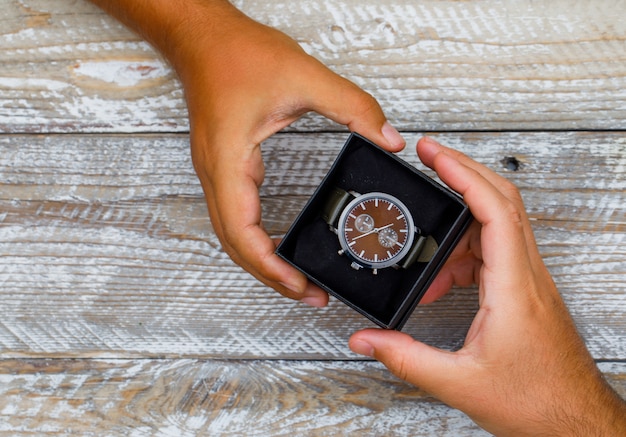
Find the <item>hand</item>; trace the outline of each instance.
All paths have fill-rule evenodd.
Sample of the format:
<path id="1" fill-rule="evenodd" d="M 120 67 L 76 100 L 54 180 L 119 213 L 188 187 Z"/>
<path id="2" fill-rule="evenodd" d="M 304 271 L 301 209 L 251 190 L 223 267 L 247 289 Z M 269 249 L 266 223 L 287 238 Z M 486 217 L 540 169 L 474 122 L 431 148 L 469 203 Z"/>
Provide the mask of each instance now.
<path id="1" fill-rule="evenodd" d="M 453 284 L 466 286 L 475 282 L 479 287 L 479 308 L 461 349 L 455 352 L 444 351 L 425 345 L 400 332 L 370 329 L 355 333 L 350 340 L 352 350 L 379 360 L 398 376 L 422 388 L 446 403 L 465 412 L 482 427 L 498 435 L 626 435 L 626 405 L 606 384 L 577 332 L 574 324 L 538 251 L 520 194 L 510 182 L 460 153 L 444 147 L 425 137 L 417 145 L 418 154 L 425 164 L 436 171 L 442 180 L 464 197 L 476 220 L 457 247 L 453 256 L 429 291 L 431 299 L 444 294 Z"/>
<path id="2" fill-rule="evenodd" d="M 133 2 L 93 0 L 142 34 L 166 56 L 177 72 L 183 84 L 190 118 L 192 159 L 204 191 L 213 227 L 225 250 L 232 259 L 260 280 L 286 296 L 304 301 L 314 306 L 325 306 L 328 300 L 327 293 L 309 283 L 304 275 L 274 254 L 276 244 L 263 229 L 258 188 L 265 178 L 260 146 L 262 142 L 309 111 L 315 111 L 364 135 L 390 151 L 398 151 L 404 147 L 404 141 L 398 132 L 389 124 L 375 99 L 352 83 L 332 72 L 318 61 L 305 53 L 297 43 L 283 33 L 255 22 L 236 9 L 227 0 L 172 2 L 165 0 L 146 0 Z"/>
<path id="3" fill-rule="evenodd" d="M 231 33 L 222 36 L 222 56 L 229 59 L 215 63 L 215 57 L 209 59 L 204 56 L 186 63 L 187 72 L 182 73 L 190 112 L 192 152 L 195 167 L 203 186 L 213 225 L 225 249 L 233 259 L 260 280 L 289 297 L 298 298 L 305 296 L 307 302 L 321 306 L 327 303 L 327 294 L 307 283 L 303 275 L 274 254 L 275 244 L 266 234 L 262 226 L 258 188 L 264 179 L 260 145 L 267 137 L 291 123 L 306 111 L 315 110 L 367 136 L 373 137 L 388 149 L 396 150 L 403 145 L 399 138 L 393 143 L 387 142 L 382 132 L 385 122 L 384 115 L 373 99 L 348 81 L 339 77 L 305 53 L 286 35 L 242 17 L 241 23 L 230 25 Z M 225 63 L 229 65 L 228 70 L 221 67 Z"/>

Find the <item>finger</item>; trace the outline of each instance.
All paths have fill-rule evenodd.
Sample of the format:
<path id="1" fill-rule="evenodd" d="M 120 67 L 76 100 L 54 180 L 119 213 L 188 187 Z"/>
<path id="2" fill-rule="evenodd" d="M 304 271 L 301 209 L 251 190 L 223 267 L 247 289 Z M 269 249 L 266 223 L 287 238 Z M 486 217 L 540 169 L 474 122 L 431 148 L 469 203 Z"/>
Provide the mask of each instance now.
<path id="1" fill-rule="evenodd" d="M 424 137 L 417 143 L 417 151 L 421 159 L 428 166 L 434 169 L 434 162 L 437 155 L 443 153 L 455 159 L 465 166 L 473 170 L 479 174 L 490 183 L 507 199 L 516 207 L 520 217 L 526 243 L 526 245 L 529 249 L 529 256 L 536 271 L 542 269 L 544 265 L 538 250 L 534 234 L 521 196 L 518 189 L 507 179 L 499 175 L 495 172 L 458 151 L 443 146 L 431 138 Z"/>
<path id="2" fill-rule="evenodd" d="M 527 273 L 531 268 L 524 228 L 525 224 L 525 219 L 517 204 L 510 200 L 478 170 L 465 165 L 456 157 L 441 151 L 430 158 L 430 163 L 443 181 L 456 191 L 461 194 L 478 222 L 482 224 L 481 235 L 481 246 L 484 269 L 497 275 L 488 276 L 505 282 L 514 289 L 527 282 Z"/>
<path id="3" fill-rule="evenodd" d="M 461 256 L 449 259 L 437 275 L 422 298 L 419 303 L 424 304 L 432 303 L 447 294 L 453 286 L 466 287 L 479 283 L 479 275 L 482 262 L 470 253 L 466 253 Z"/>
<path id="4" fill-rule="evenodd" d="M 437 300 L 449 292 L 453 286 L 467 287 L 475 284 L 479 284 L 479 275 L 482 264 L 482 254 L 480 248 L 480 237 L 481 225 L 474 220 L 462 237 L 420 301 L 420 304 L 427 304 Z"/>
<path id="5" fill-rule="evenodd" d="M 224 202 L 219 199 L 224 197 L 221 189 L 209 191 L 206 196 L 212 223 L 226 253 L 239 265 L 266 284 L 278 290 L 287 297 L 298 299 L 306 287 L 306 280 L 299 275 L 293 268 L 274 254 L 275 246 L 271 239 L 265 232 L 259 222 L 246 223 L 239 212 L 234 212 L 230 209 L 245 203 L 245 208 L 258 207 L 252 202 L 246 202 L 245 197 L 240 194 L 238 200 L 232 200 L 233 205 L 223 206 Z M 239 192 L 234 188 L 230 192 L 231 196 Z"/>
<path id="6" fill-rule="evenodd" d="M 211 157 L 222 164 L 212 166 L 210 176 L 205 172 L 199 171 L 205 192 L 212 223 L 224 249 L 233 260 L 260 280 L 288 297 L 298 299 L 302 298 L 307 288 L 307 281 L 305 276 L 275 254 L 275 244 L 262 227 L 261 220 L 261 208 L 258 188 L 263 178 L 263 165 L 258 146 L 246 153 L 247 148 L 224 148 Z M 228 156 L 229 153 L 241 155 L 237 157 Z"/>
<path id="7" fill-rule="evenodd" d="M 324 67 L 326 72 L 323 78 L 315 82 L 309 91 L 308 104 L 310 109 L 323 115 L 338 123 L 348 126 L 351 131 L 359 133 L 387 150 L 394 152 L 400 151 L 405 147 L 406 143 L 403 137 L 388 121 L 376 99 L 348 80 L 332 72 Z"/>
<path id="8" fill-rule="evenodd" d="M 429 304 L 436 301 L 447 294 L 452 288 L 454 284 L 454 276 L 445 271 L 445 268 L 442 268 L 433 281 L 426 292 L 420 300 L 419 305 Z"/>
<path id="9" fill-rule="evenodd" d="M 325 307 L 328 303 L 328 294 L 317 286 L 309 282 L 301 273 L 275 254 L 276 245 L 266 233 L 260 224 L 252 224 L 246 225 L 239 223 L 234 223 L 220 229 L 221 239 L 224 249 L 235 262 L 263 283 L 275 289 L 288 298 L 299 300 L 308 305 L 316 307 Z M 229 219 L 224 217 L 229 215 L 229 211 L 217 207 L 220 212 L 216 214 L 219 218 L 218 222 Z"/>
<path id="10" fill-rule="evenodd" d="M 527 216 L 523 202 L 518 190 L 510 181 L 488 168 L 470 158 L 462 152 L 443 146 L 431 138 L 425 136 L 417 143 L 417 151 L 423 163 L 432 168 L 436 155 L 440 153 L 444 153 L 452 157 L 461 163 L 477 172 L 493 185 L 506 197 L 518 207 L 523 218 L 527 218 Z M 526 235 L 531 239 L 535 239 L 531 232 Z M 529 227 L 524 231 L 531 231 Z"/>
<path id="11" fill-rule="evenodd" d="M 446 147 L 429 137 L 423 137 L 418 141 L 417 148 L 417 152 L 422 162 L 429 167 L 434 170 L 434 161 L 436 156 L 440 153 L 444 153 L 452 157 L 464 165 L 472 169 L 480 174 L 491 183 L 495 186 L 499 188 L 509 184 L 509 181 L 483 165 L 475 161 L 460 151 Z"/>
<path id="12" fill-rule="evenodd" d="M 457 358 L 453 353 L 440 350 L 415 340 L 406 334 L 391 330 L 367 329 L 354 333 L 349 341 L 349 347 L 355 353 L 375 358 L 386 366 L 396 376 L 417 386 L 443 400 L 447 399 L 445 391 L 451 386 L 456 388 L 457 384 L 451 384 L 450 378 L 459 375 L 459 369 L 455 362 Z"/>

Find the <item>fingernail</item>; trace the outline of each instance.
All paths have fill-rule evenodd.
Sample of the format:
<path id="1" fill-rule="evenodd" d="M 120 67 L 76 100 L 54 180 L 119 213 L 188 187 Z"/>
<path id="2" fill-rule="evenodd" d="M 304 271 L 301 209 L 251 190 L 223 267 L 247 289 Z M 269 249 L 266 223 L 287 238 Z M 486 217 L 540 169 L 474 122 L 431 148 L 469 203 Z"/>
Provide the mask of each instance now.
<path id="1" fill-rule="evenodd" d="M 300 300 L 303 303 L 312 307 L 320 308 L 325 306 L 326 304 L 326 300 L 319 297 L 309 296 L 311 297 L 305 297 Z"/>
<path id="2" fill-rule="evenodd" d="M 428 144 L 437 146 L 441 146 L 441 144 L 431 137 L 427 136 L 424 136 L 422 140 Z"/>
<path id="3" fill-rule="evenodd" d="M 387 121 L 386 121 L 382 127 L 381 131 L 386 140 L 394 147 L 403 147 L 406 143 L 404 139 L 398 131 Z"/>
<path id="4" fill-rule="evenodd" d="M 364 341 L 360 340 L 352 340 L 349 344 L 351 350 L 356 353 L 365 356 L 370 357 L 374 357 L 374 349 L 372 345 Z"/>
<path id="5" fill-rule="evenodd" d="M 280 285 L 281 285 L 295 293 L 300 294 L 302 294 L 304 291 L 293 285 L 287 283 L 281 282 L 280 281 Z"/>

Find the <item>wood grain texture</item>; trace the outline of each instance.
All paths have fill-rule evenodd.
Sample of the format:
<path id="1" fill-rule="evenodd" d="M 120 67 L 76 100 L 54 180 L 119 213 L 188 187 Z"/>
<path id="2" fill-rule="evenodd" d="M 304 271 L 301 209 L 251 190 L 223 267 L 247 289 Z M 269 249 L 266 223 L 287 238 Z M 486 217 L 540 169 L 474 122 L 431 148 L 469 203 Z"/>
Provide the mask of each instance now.
<path id="1" fill-rule="evenodd" d="M 346 346 L 351 333 L 371 323 L 336 300 L 325 309 L 309 308 L 278 296 L 229 260 L 213 232 L 200 187 L 189 159 L 187 114 L 180 85 L 171 69 L 148 44 L 84 0 L 1 0 L 0 15 L 0 436 L 43 435 L 130 435 L 141 436 L 250 435 L 485 436 L 467 417 L 392 377 L 380 364 L 356 359 Z M 423 130 L 507 176 L 521 188 L 543 256 L 602 372 L 621 396 L 626 397 L 626 58 L 626 0 L 557 0 L 553 2 L 325 0 L 299 2 L 235 0 L 235 5 L 254 18 L 285 31 L 322 62 L 375 95 L 395 126 L 405 131 L 411 145 Z M 260 191 L 265 225 L 272 235 L 282 236 L 324 175 L 346 137 L 341 128 L 320 117 L 309 115 L 263 145 L 267 177 Z M 417 338 L 445 349 L 459 348 L 477 307 L 476 290 L 459 288 L 437 303 L 418 308 L 404 330 Z M 401 156 L 419 167 L 411 146 Z"/>
<path id="2" fill-rule="evenodd" d="M 447 431 L 483 435 L 467 417 L 442 405 L 418 390 L 393 378 L 377 364 L 367 363 L 194 361 L 190 360 L 80 361 L 32 360 L 1 362 L 0 417 L 0 432 L 36 432 L 89 435 L 96 435 L 105 430 L 108 435 L 210 436 L 225 435 L 258 436 L 315 435 L 434 435 Z"/>
<path id="3" fill-rule="evenodd" d="M 442 404 L 418 389 L 394 378 L 379 363 L 363 362 L 208 361 L 179 359 L 169 360 L 0 360 L 0 435 L 116 435 L 195 436 L 199 435 L 284 436 L 291 435 L 330 436 L 343 435 L 384 436 L 487 436 L 467 416 Z M 626 366 L 622 364 L 599 364 L 608 381 L 622 396 L 626 396 Z"/>
<path id="4" fill-rule="evenodd" d="M 625 0 L 599 0 L 592 2 L 561 0 L 546 4 L 529 0 L 512 3 L 496 1 L 435 1 L 321 0 L 304 2 L 240 0 L 234 3 L 250 16 L 288 33 L 316 58 L 376 96 L 396 127 L 406 130 L 626 129 L 626 22 L 622 19 L 626 6 Z M 0 18 L 0 132 L 187 132 L 188 124 L 182 90 L 172 71 L 146 43 L 85 1 L 4 0 Z M 308 116 L 294 126 L 297 131 L 338 129 L 322 117 Z"/>
<path id="5" fill-rule="evenodd" d="M 223 252 L 208 220 L 201 189 L 191 166 L 186 135 L 104 136 L 79 135 L 39 136 L 0 136 L 0 349 L 3 357 L 40 356 L 90 357 L 204 357 L 318 359 L 342 359 L 353 357 L 346 346 L 349 334 L 370 324 L 362 317 L 335 300 L 327 309 L 312 309 L 280 297 L 232 263 Z M 626 254 L 625 250 L 626 218 L 626 138 L 624 133 L 582 132 L 574 133 L 461 133 L 432 134 L 514 180 L 522 190 L 544 257 L 594 356 L 601 360 L 626 360 Z M 347 135 L 341 134 L 279 134 L 263 145 L 267 179 L 261 190 L 265 226 L 274 236 L 284 233 L 328 169 Z M 477 305 L 474 289 L 457 290 L 438 303 L 417 309 L 404 331 L 437 346 L 452 349 L 460 347 Z M 519 171 L 508 171 L 502 160 L 514 156 L 520 163 Z M 400 156 L 417 165 L 413 150 L 405 150 Z M 418 137 L 408 134 L 409 144 Z"/>

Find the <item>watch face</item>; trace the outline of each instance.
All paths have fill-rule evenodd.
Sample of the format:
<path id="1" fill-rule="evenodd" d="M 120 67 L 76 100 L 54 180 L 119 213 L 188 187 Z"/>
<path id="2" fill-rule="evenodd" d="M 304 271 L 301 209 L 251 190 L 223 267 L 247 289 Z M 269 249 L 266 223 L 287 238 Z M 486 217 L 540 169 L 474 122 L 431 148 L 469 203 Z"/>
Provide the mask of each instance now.
<path id="1" fill-rule="evenodd" d="M 404 204 L 396 198 L 384 193 L 374 192 L 359 196 L 349 203 L 341 214 L 338 225 L 338 236 L 342 250 L 357 262 L 365 267 L 376 268 L 388 267 L 395 264 L 403 258 L 410 249 L 414 238 L 414 224 L 410 213 Z"/>

